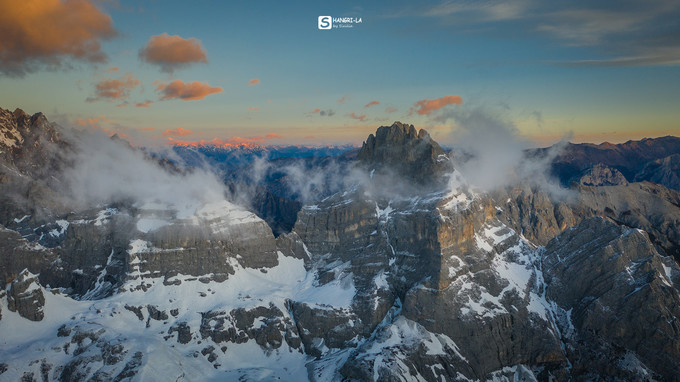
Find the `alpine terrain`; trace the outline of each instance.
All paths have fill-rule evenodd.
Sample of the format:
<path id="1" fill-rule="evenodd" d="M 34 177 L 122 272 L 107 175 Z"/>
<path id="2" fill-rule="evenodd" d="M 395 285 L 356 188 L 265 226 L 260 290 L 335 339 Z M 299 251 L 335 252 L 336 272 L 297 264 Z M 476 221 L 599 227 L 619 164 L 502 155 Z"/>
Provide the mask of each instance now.
<path id="1" fill-rule="evenodd" d="M 539 381 L 595 380 L 680 381 L 680 195 L 678 191 L 680 143 L 672 137 L 608 146 L 582 145 L 526 151 L 525 161 L 550 159 L 550 168 L 561 184 L 558 193 L 528 178 L 490 191 L 469 184 L 461 168 L 469 157 L 441 147 L 427 132 L 398 122 L 370 134 L 358 152 L 319 156 L 291 154 L 268 159 L 254 154 L 233 166 L 200 150 L 184 148 L 155 153 L 119 138 L 59 127 L 41 115 L 0 109 L 0 381 L 217 381 L 242 380 L 335 381 Z"/>

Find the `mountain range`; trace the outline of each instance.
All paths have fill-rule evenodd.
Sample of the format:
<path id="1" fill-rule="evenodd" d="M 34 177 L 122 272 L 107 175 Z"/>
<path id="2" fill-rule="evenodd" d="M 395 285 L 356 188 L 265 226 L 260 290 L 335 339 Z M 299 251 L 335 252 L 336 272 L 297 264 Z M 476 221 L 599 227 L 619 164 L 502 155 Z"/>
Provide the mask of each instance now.
<path id="1" fill-rule="evenodd" d="M 0 380 L 66 380 L 71 381 L 176 380 L 407 381 L 680 380 L 680 193 L 678 189 L 680 138 L 670 137 L 601 145 L 584 144 L 524 151 L 524 162 L 551 160 L 540 176 L 555 177 L 562 186 L 556 190 L 527 178 L 489 190 L 467 182 L 463 157 L 441 147 L 427 132 L 399 122 L 378 128 L 358 149 L 321 150 L 317 154 L 279 154 L 272 156 L 180 148 L 156 154 L 116 139 L 52 125 L 43 115 L 0 109 Z"/>

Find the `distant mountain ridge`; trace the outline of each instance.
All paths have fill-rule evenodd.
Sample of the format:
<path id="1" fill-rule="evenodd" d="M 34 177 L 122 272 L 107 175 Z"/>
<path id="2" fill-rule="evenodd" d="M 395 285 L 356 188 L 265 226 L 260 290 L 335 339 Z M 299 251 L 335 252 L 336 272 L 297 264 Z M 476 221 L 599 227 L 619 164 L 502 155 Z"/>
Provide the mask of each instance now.
<path id="1" fill-rule="evenodd" d="M 586 170 L 597 164 L 602 164 L 620 171 L 628 181 L 652 180 L 655 176 L 651 168 L 641 174 L 642 169 L 650 162 L 668 157 L 675 154 L 680 154 L 680 138 L 672 136 L 666 136 L 657 138 L 647 138 L 637 141 L 632 140 L 619 144 L 612 144 L 607 142 L 599 144 L 583 143 L 578 144 L 570 143 L 561 148 L 560 153 L 552 162 L 552 173 L 566 186 Z M 528 150 L 529 156 L 545 156 L 549 148 Z M 677 185 L 667 183 L 663 185 L 677 189 Z"/>

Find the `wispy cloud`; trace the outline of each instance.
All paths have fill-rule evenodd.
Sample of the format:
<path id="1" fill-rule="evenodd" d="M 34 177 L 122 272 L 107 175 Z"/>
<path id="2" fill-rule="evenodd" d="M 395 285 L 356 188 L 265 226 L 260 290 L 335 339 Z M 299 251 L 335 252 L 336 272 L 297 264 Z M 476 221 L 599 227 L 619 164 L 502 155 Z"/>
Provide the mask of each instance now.
<path id="1" fill-rule="evenodd" d="M 643 2 L 632 0 L 624 0 L 608 2 L 576 1 L 558 1 L 544 2 L 533 0 L 483 2 L 485 1 L 446 1 L 434 6 L 408 6 L 385 17 L 419 17 L 423 20 L 436 20 L 436 23 L 428 22 L 437 26 L 436 33 L 440 34 L 447 30 L 451 33 L 459 32 L 493 34 L 503 37 L 508 35 L 519 36 L 546 37 L 566 47 L 592 48 L 590 52 L 582 50 L 578 54 L 591 54 L 582 59 L 561 61 L 553 60 L 546 63 L 569 66 L 633 66 L 680 65 L 680 6 L 674 0 L 652 0 Z"/>
<path id="2" fill-rule="evenodd" d="M 247 83 L 251 86 L 252 86 L 256 85 L 260 83 L 260 80 L 258 78 L 254 78 L 252 79 Z"/>
<path id="3" fill-rule="evenodd" d="M 146 101 L 140 103 L 136 103 L 135 106 L 135 107 L 140 108 L 149 108 L 154 102 L 150 100 L 146 100 Z"/>
<path id="4" fill-rule="evenodd" d="M 170 73 L 177 69 L 185 67 L 195 63 L 208 63 L 206 52 L 202 46 L 201 41 L 195 38 L 183 38 L 177 35 L 172 36 L 164 33 L 160 35 L 152 36 L 145 46 L 139 52 L 140 59 L 149 63 L 159 66 L 161 70 Z"/>
<path id="5" fill-rule="evenodd" d="M 334 115 L 335 115 L 335 111 L 331 109 L 324 110 L 318 109 L 320 108 L 316 108 L 309 113 L 310 114 L 318 114 L 323 117 L 324 116 L 330 117 Z"/>
<path id="6" fill-rule="evenodd" d="M 77 61 L 89 63 L 102 63 L 107 61 L 107 56 L 101 49 L 101 42 L 117 35 L 111 17 L 101 11 L 90 0 L 33 0 L 31 1 L 2 1 L 0 16 L 0 73 L 12 76 L 20 76 L 42 69 L 55 69 L 64 67 L 70 61 Z"/>
<path id="7" fill-rule="evenodd" d="M 367 108 L 378 105 L 381 103 L 379 101 L 373 100 L 375 101 L 371 101 L 364 106 L 366 108 Z"/>
<path id="8" fill-rule="evenodd" d="M 350 98 L 349 97 L 348 95 L 344 95 L 339 99 L 336 101 L 341 104 L 345 103 L 346 100 Z"/>
<path id="9" fill-rule="evenodd" d="M 350 117 L 351 118 L 356 119 L 362 121 L 364 121 L 366 118 L 367 117 L 366 114 L 358 115 L 354 112 L 353 112 L 346 115 Z"/>

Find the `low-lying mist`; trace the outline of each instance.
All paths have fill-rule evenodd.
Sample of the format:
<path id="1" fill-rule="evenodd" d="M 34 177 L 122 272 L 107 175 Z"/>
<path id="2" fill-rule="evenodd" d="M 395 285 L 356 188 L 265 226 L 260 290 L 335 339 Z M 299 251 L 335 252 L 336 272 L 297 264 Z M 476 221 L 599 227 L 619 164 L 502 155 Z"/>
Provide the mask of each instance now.
<path id="1" fill-rule="evenodd" d="M 154 155 L 131 146 L 124 140 L 109 137 L 97 131 L 81 131 L 71 136 L 74 147 L 72 156 L 68 158 L 72 166 L 65 169 L 61 175 L 64 195 L 70 198 L 77 207 L 86 208 L 117 202 L 130 202 L 137 206 L 154 205 L 176 210 L 180 213 L 190 214 L 203 204 L 224 200 L 226 193 L 224 183 L 212 172 L 204 168 L 193 168 L 189 171 L 181 171 L 168 162 L 163 162 L 157 158 L 174 157 L 171 151 L 165 150 Z"/>
<path id="2" fill-rule="evenodd" d="M 514 187 L 519 185 L 539 188 L 557 198 L 568 197 L 569 190 L 561 187 L 558 180 L 552 177 L 550 173 L 552 160 L 561 153 L 567 142 L 567 136 L 540 157 L 529 155 L 530 142 L 522 136 L 516 126 L 499 114 L 480 107 L 468 109 L 458 110 L 445 114 L 441 119 L 453 122 L 454 128 L 449 139 L 454 143 L 453 155 L 457 162 L 457 166 L 469 184 L 486 192 L 491 192 L 507 187 Z"/>

